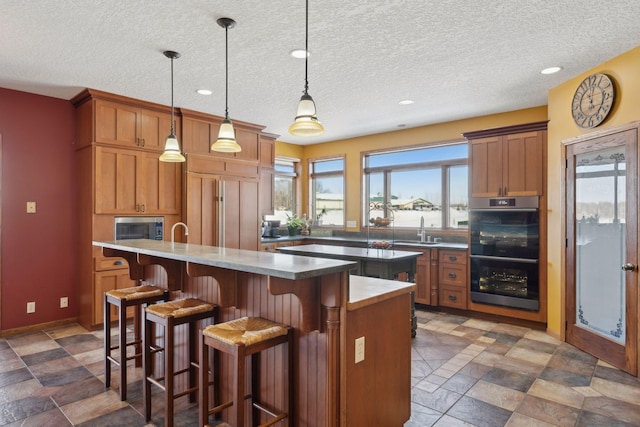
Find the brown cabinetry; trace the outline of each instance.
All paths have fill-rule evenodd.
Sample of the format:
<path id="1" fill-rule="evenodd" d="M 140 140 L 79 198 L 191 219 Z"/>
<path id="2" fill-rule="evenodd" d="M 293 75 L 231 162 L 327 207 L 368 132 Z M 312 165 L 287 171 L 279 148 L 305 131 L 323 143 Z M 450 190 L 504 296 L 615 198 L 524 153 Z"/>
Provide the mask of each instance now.
<path id="1" fill-rule="evenodd" d="M 118 102 L 96 99 L 95 104 L 95 142 L 100 143 L 119 145 L 125 147 L 132 147 L 154 149 L 163 149 L 166 137 L 170 134 L 171 126 L 171 117 L 170 112 L 156 111 Z"/>
<path id="2" fill-rule="evenodd" d="M 103 322 L 104 296 L 104 292 L 128 287 L 135 286 L 135 281 L 131 280 L 129 276 L 128 264 L 123 259 L 117 258 L 112 258 L 96 257 L 96 270 L 94 274 L 94 284 L 93 303 L 94 307 L 93 314 L 93 324 L 99 324 Z M 116 307 L 112 306 L 111 320 L 116 320 L 118 317 L 116 311 Z M 132 307 L 127 314 L 133 316 Z"/>
<path id="3" fill-rule="evenodd" d="M 469 288 L 467 278 L 467 252 L 460 250 L 447 250 L 439 250 L 438 275 L 439 305 L 444 306 L 461 309 L 467 309 L 467 297 L 469 292 Z"/>
<path id="4" fill-rule="evenodd" d="M 189 172 L 186 175 L 186 221 L 190 228 L 189 242 L 196 244 L 220 246 L 243 249 L 257 250 L 260 236 L 259 231 L 260 219 L 258 215 L 258 179 L 205 174 Z"/>
<path id="5" fill-rule="evenodd" d="M 465 133 L 464 136 L 470 141 L 470 166 L 469 177 L 471 197 L 522 196 L 538 196 L 543 194 L 544 188 L 546 133 L 546 121 L 520 126 Z"/>
<path id="6" fill-rule="evenodd" d="M 160 154 L 135 150 L 95 146 L 95 213 L 100 214 L 110 213 L 115 214 L 180 214 L 180 197 L 181 167 L 179 163 L 167 163 L 158 161 Z"/>
<path id="7" fill-rule="evenodd" d="M 437 276 L 438 268 L 437 249 L 426 249 L 411 247 L 406 247 L 398 246 L 398 250 L 405 250 L 417 252 L 422 252 L 422 254 L 416 258 L 416 271 L 414 281 L 416 285 L 416 289 L 414 297 L 416 303 L 434 306 L 438 306 L 438 283 Z"/>

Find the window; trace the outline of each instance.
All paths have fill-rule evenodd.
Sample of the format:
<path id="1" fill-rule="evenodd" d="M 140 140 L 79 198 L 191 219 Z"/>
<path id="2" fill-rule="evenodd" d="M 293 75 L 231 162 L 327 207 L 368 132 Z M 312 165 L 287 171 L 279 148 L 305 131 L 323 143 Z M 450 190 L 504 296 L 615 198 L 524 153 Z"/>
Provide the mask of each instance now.
<path id="1" fill-rule="evenodd" d="M 417 228 L 423 217 L 425 227 L 437 229 L 466 229 L 468 222 L 468 146 L 466 142 L 436 146 L 368 154 L 364 156 L 365 204 L 363 224 L 368 224 L 370 219 L 378 217 L 387 218 L 393 217 L 393 227 Z"/>
<path id="2" fill-rule="evenodd" d="M 325 226 L 344 226 L 344 158 L 332 159 L 314 160 L 310 162 L 310 176 L 312 209 L 313 215 L 316 225 Z"/>
<path id="3" fill-rule="evenodd" d="M 279 220 L 283 223 L 287 221 L 287 216 L 291 216 L 295 212 L 296 206 L 296 191 L 299 163 L 298 159 L 292 159 L 276 158 L 274 172 L 274 214 L 266 217 L 267 220 Z"/>

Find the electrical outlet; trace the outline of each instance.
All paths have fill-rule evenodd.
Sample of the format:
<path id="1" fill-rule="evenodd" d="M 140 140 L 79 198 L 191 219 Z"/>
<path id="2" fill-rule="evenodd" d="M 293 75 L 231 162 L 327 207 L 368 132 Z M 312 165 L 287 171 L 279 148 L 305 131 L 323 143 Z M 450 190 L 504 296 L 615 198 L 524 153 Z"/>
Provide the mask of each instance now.
<path id="1" fill-rule="evenodd" d="M 358 363 L 364 361 L 365 355 L 365 336 L 358 338 L 355 341 L 355 363 Z"/>
<path id="2" fill-rule="evenodd" d="M 29 213 L 36 213 L 36 202 L 27 202 L 26 205 L 26 212 Z"/>
<path id="3" fill-rule="evenodd" d="M 68 297 L 61 297 L 60 300 L 60 308 L 67 308 L 68 306 L 69 300 L 68 302 Z"/>
<path id="4" fill-rule="evenodd" d="M 35 311 L 35 302 L 27 302 L 27 313 L 34 313 Z"/>

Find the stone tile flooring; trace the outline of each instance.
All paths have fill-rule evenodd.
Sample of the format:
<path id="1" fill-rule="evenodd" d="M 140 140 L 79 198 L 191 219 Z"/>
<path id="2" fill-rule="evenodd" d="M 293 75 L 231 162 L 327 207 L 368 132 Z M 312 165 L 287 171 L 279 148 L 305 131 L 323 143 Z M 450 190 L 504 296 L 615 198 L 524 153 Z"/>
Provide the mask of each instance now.
<path id="1" fill-rule="evenodd" d="M 412 418 L 404 427 L 480 427 L 503 426 L 513 427 L 534 426 L 640 426 L 640 381 L 569 345 L 558 341 L 539 331 L 464 317 L 418 310 L 418 330 L 412 346 Z M 103 370 L 102 331 L 87 331 L 77 324 L 0 339 L 0 425 L 17 426 L 163 426 L 161 401 L 154 399 L 152 422 L 146 423 L 142 414 L 140 368 L 129 367 L 128 402 L 120 402 L 116 387 L 118 383 L 117 372 L 112 377 L 113 389 L 104 389 Z M 177 400 L 175 426 L 197 426 L 196 407 L 186 401 L 186 397 Z"/>
<path id="2" fill-rule="evenodd" d="M 412 417 L 405 427 L 441 427 L 474 426 L 479 427 L 612 426 L 640 426 L 640 380 L 538 330 L 440 313 L 419 311 L 417 335 L 412 347 Z"/>

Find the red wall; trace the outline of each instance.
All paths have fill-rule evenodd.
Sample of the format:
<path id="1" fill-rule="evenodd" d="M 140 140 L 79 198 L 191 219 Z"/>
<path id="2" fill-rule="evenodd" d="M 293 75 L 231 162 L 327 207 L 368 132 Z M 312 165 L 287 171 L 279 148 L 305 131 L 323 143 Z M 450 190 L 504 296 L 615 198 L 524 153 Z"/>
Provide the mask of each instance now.
<path id="1" fill-rule="evenodd" d="M 1 261 L 0 328 L 4 330 L 69 318 L 77 317 L 77 296 L 75 250 L 77 235 L 74 225 L 77 217 L 74 154 L 75 125 L 74 110 L 69 101 L 0 88 L 0 132 L 2 136 L 1 189 Z M 36 201 L 38 211 L 34 214 L 26 214 L 26 201 Z M 36 313 L 26 314 L 27 301 L 36 301 Z M 61 309 L 59 299 L 63 296 L 69 296 L 69 308 Z"/>

